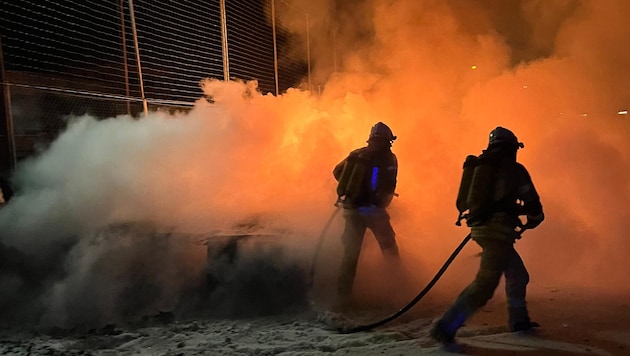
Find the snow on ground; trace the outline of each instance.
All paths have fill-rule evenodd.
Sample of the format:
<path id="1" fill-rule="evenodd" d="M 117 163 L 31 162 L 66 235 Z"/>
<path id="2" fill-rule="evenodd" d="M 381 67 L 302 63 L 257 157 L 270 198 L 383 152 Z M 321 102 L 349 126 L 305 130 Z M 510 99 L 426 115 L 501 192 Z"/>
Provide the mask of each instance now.
<path id="1" fill-rule="evenodd" d="M 421 315 L 432 314 L 448 305 L 430 300 L 430 305 L 423 307 L 421 302 L 410 311 L 391 323 L 372 331 L 347 334 L 338 332 L 334 327 L 350 322 L 363 325 L 388 315 L 383 309 L 356 309 L 342 315 L 311 307 L 278 315 L 249 318 L 204 318 L 177 320 L 169 313 L 162 313 L 144 320 L 143 324 L 120 326 L 112 325 L 87 331 L 58 330 L 2 330 L 0 338 L 0 354 L 7 355 L 325 355 L 413 355 L 424 354 L 445 355 L 453 353 L 439 347 L 428 335 L 433 318 Z M 630 329 L 628 297 L 578 293 L 554 290 L 538 292 L 529 304 L 542 326 L 535 334 L 509 333 L 502 321 L 505 316 L 503 303 L 497 300 L 491 303 L 476 315 L 458 332 L 459 354 L 479 355 L 627 355 L 630 348 Z"/>
<path id="2" fill-rule="evenodd" d="M 58 326 L 28 323 L 22 316 L 31 316 L 20 309 L 11 317 L 8 308 L 0 317 L 0 355 L 344 355 L 386 355 L 451 354 L 455 351 L 471 355 L 624 355 L 630 354 L 630 292 L 618 288 L 613 291 L 583 287 L 552 288 L 532 282 L 528 291 L 530 315 L 543 326 L 534 333 L 509 333 L 506 324 L 505 298 L 500 286 L 491 301 L 467 322 L 457 335 L 458 350 L 440 348 L 429 336 L 431 326 L 457 295 L 443 289 L 445 281 L 441 281 L 415 306 L 395 320 L 371 331 L 346 333 L 340 331 L 371 324 L 392 315 L 406 305 L 394 299 L 394 291 L 377 300 L 358 298 L 355 305 L 341 313 L 331 311 L 330 301 L 324 296 L 309 290 L 304 266 L 282 260 L 283 255 L 273 243 L 275 238 L 263 235 L 227 235 L 225 242 L 213 234 L 214 245 L 207 244 L 208 260 L 203 289 L 188 288 L 181 291 L 190 293 L 183 304 L 173 303 L 174 309 L 137 315 L 107 323 L 105 318 L 83 314 L 102 312 L 95 293 L 83 293 L 66 306 L 65 313 L 76 321 L 90 321 L 101 326 Z M 155 301 L 150 294 L 161 290 L 156 288 L 142 289 L 142 285 L 118 296 L 117 302 L 128 310 L 151 310 L 143 305 Z M 146 237 L 152 245 L 162 240 L 161 235 L 143 234 L 137 229 L 133 230 L 136 243 Z M 165 265 L 163 272 L 172 270 L 162 255 L 144 252 L 153 256 L 151 265 Z M 92 280 L 85 288 L 112 289 Z M 140 273 L 143 284 L 156 280 L 147 273 Z M 128 231 L 129 227 L 108 230 L 108 233 Z M 16 268 L 20 266 L 9 259 L 3 262 Z M 115 234 L 123 243 L 125 234 Z M 46 301 L 47 293 L 42 293 L 41 302 Z M 11 257 L 11 250 L 6 250 L 5 258 Z M 160 292 L 167 295 L 167 287 Z"/>

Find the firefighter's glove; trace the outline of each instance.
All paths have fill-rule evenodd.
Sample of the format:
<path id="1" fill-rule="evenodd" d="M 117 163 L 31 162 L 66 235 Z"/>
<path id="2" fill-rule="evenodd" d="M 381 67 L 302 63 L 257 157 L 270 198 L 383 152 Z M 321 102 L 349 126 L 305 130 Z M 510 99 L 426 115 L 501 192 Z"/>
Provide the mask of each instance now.
<path id="1" fill-rule="evenodd" d="M 541 213 L 540 214 L 535 216 L 529 215 L 527 215 L 527 222 L 523 225 L 523 229 L 532 229 L 537 227 L 544 219 L 544 215 L 545 214 Z"/>

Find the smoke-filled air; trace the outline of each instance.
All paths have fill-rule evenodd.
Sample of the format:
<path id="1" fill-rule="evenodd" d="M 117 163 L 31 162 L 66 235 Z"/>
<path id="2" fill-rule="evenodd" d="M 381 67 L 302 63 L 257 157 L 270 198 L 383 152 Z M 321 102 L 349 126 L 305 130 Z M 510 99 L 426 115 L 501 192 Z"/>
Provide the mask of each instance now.
<path id="1" fill-rule="evenodd" d="M 337 198 L 332 168 L 352 150 L 365 145 L 372 125 L 381 120 L 398 136 L 392 148 L 399 161 L 397 194 L 389 209 L 404 263 L 413 277 L 406 285 L 390 286 L 381 272 L 384 261 L 373 238 L 367 234 L 357 276 L 357 292 L 369 298 L 407 300 L 424 286 L 469 231 L 454 224 L 458 214 L 455 203 L 464 158 L 469 154 L 479 154 L 486 147 L 488 134 L 496 125 L 510 128 L 525 145 L 517 159 L 527 167 L 543 203 L 546 219 L 538 229 L 526 232 L 516 244 L 536 286 L 621 288 L 630 276 L 627 206 L 630 199 L 630 89 L 629 2 L 624 0 L 526 0 L 514 1 L 486 0 L 312 1 L 293 1 L 290 13 L 277 13 L 277 25 L 294 34 L 295 50 L 309 49 L 311 74 L 301 84 L 277 96 L 259 93 L 255 82 L 225 82 L 210 78 L 201 83 L 204 94 L 187 113 L 152 112 L 141 118 L 122 116 L 99 120 L 87 116 L 68 118 L 68 128 L 44 151 L 20 163 L 13 177 L 16 194 L 0 212 L 1 242 L 7 268 L 0 277 L 0 312 L 17 320 L 64 326 L 97 324 L 167 310 L 191 308 L 199 300 L 208 251 L 219 235 L 248 234 L 280 249 L 252 248 L 249 264 L 237 268 L 257 270 L 267 257 L 277 267 L 282 264 L 309 267 L 323 233 L 313 287 L 322 299 L 333 289 L 340 256 L 341 214 L 324 230 Z M 470 243 L 433 291 L 451 297 L 470 281 L 478 263 L 478 247 Z M 259 293 L 252 289 L 231 280 L 237 293 Z"/>

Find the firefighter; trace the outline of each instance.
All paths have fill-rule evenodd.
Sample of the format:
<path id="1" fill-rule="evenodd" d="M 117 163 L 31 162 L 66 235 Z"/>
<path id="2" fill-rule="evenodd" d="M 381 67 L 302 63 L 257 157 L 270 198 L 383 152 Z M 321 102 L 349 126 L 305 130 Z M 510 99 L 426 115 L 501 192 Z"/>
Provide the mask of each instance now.
<path id="1" fill-rule="evenodd" d="M 399 260 L 399 254 L 394 230 L 390 222 L 390 216 L 386 210 L 394 197 L 397 180 L 398 165 L 396 156 L 391 150 L 392 143 L 396 138 L 389 127 L 382 122 L 378 122 L 371 129 L 366 147 L 360 148 L 353 151 L 333 169 L 333 175 L 339 183 L 337 191 L 339 198 L 338 204 L 342 204 L 345 226 L 342 236 L 344 251 L 337 284 L 337 307 L 342 308 L 350 302 L 358 262 L 365 233 L 367 229 L 371 230 L 375 237 L 384 256 L 389 260 Z"/>
<path id="2" fill-rule="evenodd" d="M 520 238 L 523 230 L 536 228 L 544 219 L 543 209 L 537 192 L 526 168 L 516 161 L 517 150 L 524 147 L 511 130 L 499 126 L 490 132 L 488 148 L 478 157 L 476 166 L 494 169 L 494 174 L 484 174 L 485 178 L 478 182 L 471 183 L 471 192 L 488 191 L 490 195 L 490 203 L 468 202 L 469 207 L 476 206 L 465 215 L 473 240 L 482 248 L 480 266 L 474 280 L 462 291 L 453 304 L 432 327 L 430 334 L 437 341 L 444 344 L 452 343 L 457 331 L 469 317 L 487 303 L 492 296 L 500 281 L 501 277 L 505 276 L 505 290 L 508 306 L 508 324 L 511 331 L 525 331 L 539 325 L 530 320 L 525 298 L 529 276 L 522 260 L 514 247 L 515 240 Z M 526 215 L 526 224 L 522 224 L 519 215 Z M 467 190 L 460 187 L 460 193 Z M 467 183 L 462 179 L 462 185 Z"/>

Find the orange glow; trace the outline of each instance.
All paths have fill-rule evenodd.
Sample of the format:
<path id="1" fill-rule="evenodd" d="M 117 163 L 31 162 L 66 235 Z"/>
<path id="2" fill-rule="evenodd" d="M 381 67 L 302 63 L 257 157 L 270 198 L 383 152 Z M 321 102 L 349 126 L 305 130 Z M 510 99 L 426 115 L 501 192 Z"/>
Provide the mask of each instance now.
<path id="1" fill-rule="evenodd" d="M 33 186 L 0 214 L 0 231 L 7 231 L 16 246 L 39 247 L 41 240 L 30 238 L 57 228 L 59 236 L 123 221 L 153 221 L 173 230 L 196 233 L 231 229 L 239 222 L 257 215 L 261 228 L 282 233 L 291 247 L 308 262 L 336 199 L 332 168 L 353 149 L 364 146 L 372 124 L 382 120 L 399 136 L 392 147 L 399 160 L 398 194 L 390 210 L 403 258 L 412 277 L 406 286 L 387 287 L 387 273 L 373 238 L 367 237 L 359 271 L 357 289 L 376 298 L 407 298 L 426 283 L 469 231 L 456 225 L 455 201 L 463 162 L 467 154 L 479 154 L 486 145 L 488 132 L 499 125 L 512 129 L 525 146 L 518 158 L 528 168 L 540 194 L 547 218 L 537 230 L 529 231 L 516 244 L 537 286 L 581 285 L 603 287 L 625 285 L 630 276 L 627 207 L 630 196 L 630 126 L 610 108 L 626 108 L 630 99 L 630 47 L 626 44 L 630 31 L 625 14 L 630 13 L 630 1 L 561 1 L 543 8 L 530 2 L 513 2 L 497 11 L 491 2 L 446 1 L 334 2 L 294 1 L 294 13 L 280 14 L 279 24 L 298 35 L 304 35 L 303 14 L 308 10 L 311 15 L 310 38 L 314 80 L 322 84 L 321 95 L 292 88 L 278 97 L 256 93 L 256 83 L 203 81 L 203 89 L 216 103 L 200 100 L 190 113 L 178 115 L 176 121 L 161 112 L 142 119 L 118 118 L 97 122 L 86 118 L 70 128 L 45 154 L 22 169 L 33 176 Z M 434 293 L 465 286 L 476 272 L 478 247 L 471 242 L 440 282 Z M 326 235 L 318 271 L 320 278 L 334 279 L 339 258 L 342 221 L 339 216 Z M 509 26 L 496 26 L 512 16 L 520 17 Z M 331 28 L 338 28 L 334 45 L 328 36 Z M 20 205 L 38 208 L 23 215 Z M 332 47 L 337 55 L 333 71 Z"/>

